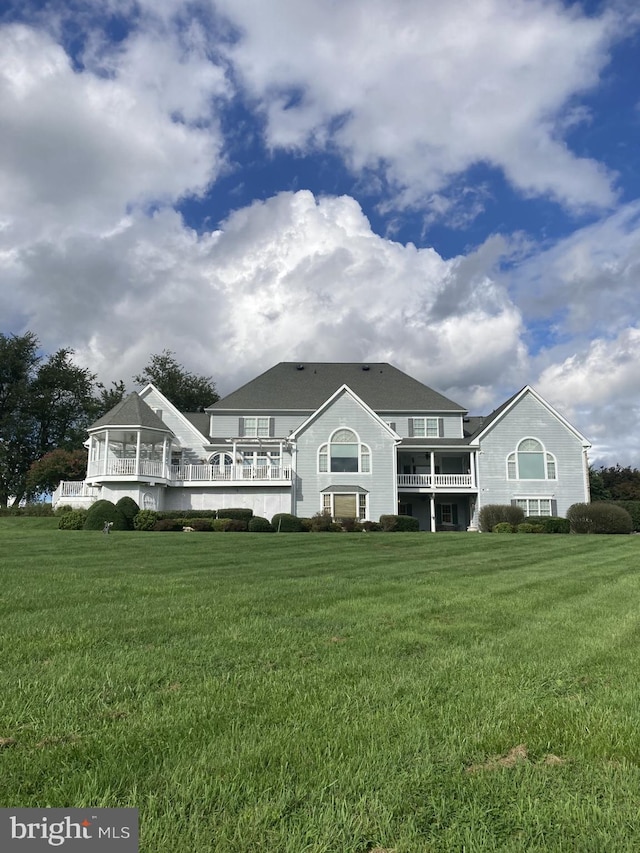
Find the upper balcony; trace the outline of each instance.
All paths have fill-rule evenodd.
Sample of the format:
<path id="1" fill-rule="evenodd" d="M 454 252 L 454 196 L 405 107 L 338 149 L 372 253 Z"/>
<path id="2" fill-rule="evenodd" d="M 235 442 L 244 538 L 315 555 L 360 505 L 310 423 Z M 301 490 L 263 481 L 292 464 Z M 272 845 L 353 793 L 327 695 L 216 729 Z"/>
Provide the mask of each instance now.
<path id="1" fill-rule="evenodd" d="M 477 487 L 473 481 L 472 473 L 462 474 L 439 474 L 418 473 L 414 474 L 398 474 L 398 489 L 409 491 L 431 491 L 466 492 L 477 492 Z"/>

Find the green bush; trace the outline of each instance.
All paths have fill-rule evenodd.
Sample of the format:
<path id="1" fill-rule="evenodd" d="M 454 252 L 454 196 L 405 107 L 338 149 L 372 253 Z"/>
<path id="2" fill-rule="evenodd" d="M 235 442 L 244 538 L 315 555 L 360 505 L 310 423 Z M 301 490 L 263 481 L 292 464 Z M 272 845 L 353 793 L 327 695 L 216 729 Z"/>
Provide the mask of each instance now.
<path id="1" fill-rule="evenodd" d="M 571 532 L 587 534 L 628 534 L 632 532 L 633 526 L 631 515 L 624 509 L 611 502 L 595 502 L 590 504 L 580 503 L 572 505 L 567 512 L 567 517 L 570 523 Z"/>
<path id="2" fill-rule="evenodd" d="M 248 523 L 253 516 L 253 510 L 249 508 L 228 508 L 224 509 L 217 510 L 217 519 L 227 518 L 237 520 L 237 519 L 242 520 Z"/>
<path id="3" fill-rule="evenodd" d="M 87 516 L 87 510 L 83 509 L 70 510 L 61 515 L 60 513 L 58 528 L 62 530 L 82 530 Z"/>
<path id="4" fill-rule="evenodd" d="M 384 532 L 415 532 L 419 530 L 419 520 L 411 516 L 401 515 L 381 515 L 379 522 Z"/>
<path id="5" fill-rule="evenodd" d="M 554 516 L 528 516 L 525 521 L 541 528 L 541 532 L 549 534 L 566 534 L 570 533 L 570 524 L 568 519 Z"/>
<path id="6" fill-rule="evenodd" d="M 311 526 L 310 528 L 311 532 L 327 532 L 332 531 L 334 523 L 330 512 L 322 511 L 315 514 L 311 519 Z"/>
<path id="7" fill-rule="evenodd" d="M 362 529 L 366 532 L 377 532 L 382 531 L 382 525 L 378 522 L 371 521 L 367 520 L 367 521 L 362 522 Z"/>
<path id="8" fill-rule="evenodd" d="M 253 516 L 248 523 L 248 532 L 274 532 L 271 524 L 268 519 L 257 516 Z"/>
<path id="9" fill-rule="evenodd" d="M 248 529 L 248 524 L 247 520 L 238 518 L 220 518 L 212 520 L 214 531 L 225 532 L 246 532 Z"/>
<path id="10" fill-rule="evenodd" d="M 354 518 L 344 518 L 342 520 L 341 527 L 343 531 L 348 532 L 362 532 L 363 528 L 362 524 L 358 519 Z"/>
<path id="11" fill-rule="evenodd" d="M 305 527 L 300 518 L 291 514 L 285 513 L 278 513 L 270 520 L 275 532 L 305 532 Z"/>
<path id="12" fill-rule="evenodd" d="M 124 496 L 118 500 L 115 505 L 122 513 L 126 519 L 128 524 L 128 529 L 133 530 L 134 528 L 133 521 L 135 517 L 141 510 L 135 500 L 128 496 Z"/>
<path id="13" fill-rule="evenodd" d="M 230 527 L 232 523 L 232 519 L 224 518 L 217 518 L 212 521 L 213 532 L 226 532 Z"/>
<path id="14" fill-rule="evenodd" d="M 213 532 L 213 519 L 195 517 L 190 518 L 181 519 L 182 529 L 185 527 L 190 527 L 197 532 Z"/>
<path id="15" fill-rule="evenodd" d="M 526 533 L 530 534 L 535 532 L 535 525 L 527 522 L 523 522 L 517 526 L 516 531 L 518 533 Z"/>
<path id="16" fill-rule="evenodd" d="M 522 508 L 508 504 L 487 504 L 480 509 L 479 516 L 479 527 L 482 532 L 492 532 L 497 524 L 504 523 L 509 523 L 513 528 L 525 521 L 524 513 Z"/>
<path id="17" fill-rule="evenodd" d="M 178 519 L 164 518 L 156 521 L 154 525 L 153 530 L 157 532 L 166 532 L 164 531 L 175 532 L 182 531 L 184 524 L 184 519 Z"/>
<path id="18" fill-rule="evenodd" d="M 189 509 L 187 510 L 168 510 L 156 511 L 157 518 L 158 520 L 167 519 L 181 519 L 183 520 L 197 518 L 213 520 L 216 516 L 217 512 L 216 510 L 197 510 Z"/>
<path id="19" fill-rule="evenodd" d="M 149 531 L 153 530 L 155 525 L 158 520 L 158 512 L 151 510 L 141 510 L 134 518 L 133 522 L 135 531 Z"/>
<path id="20" fill-rule="evenodd" d="M 28 503 L 23 506 L 13 506 L 0 508 L 0 516 L 16 516 L 39 517 L 46 517 L 54 515 L 54 512 L 51 503 L 41 502 L 35 502 L 33 503 Z"/>
<path id="21" fill-rule="evenodd" d="M 106 500 L 99 500 L 93 504 L 89 509 L 86 516 L 83 528 L 85 530 L 102 530 L 106 523 L 111 523 L 111 530 L 129 530 L 127 520 L 121 511 L 113 502 Z"/>
<path id="22" fill-rule="evenodd" d="M 629 513 L 632 519 L 633 529 L 635 531 L 640 531 L 640 501 L 628 500 L 624 500 L 622 501 L 614 501 L 615 505 L 624 509 Z"/>
<path id="23" fill-rule="evenodd" d="M 302 527 L 303 532 L 310 532 L 312 528 L 313 520 L 310 518 L 300 517 L 299 520 Z"/>
<path id="24" fill-rule="evenodd" d="M 499 522 L 493 527 L 491 532 L 501 534 L 507 533 L 511 534 L 515 532 L 517 528 L 508 522 Z"/>

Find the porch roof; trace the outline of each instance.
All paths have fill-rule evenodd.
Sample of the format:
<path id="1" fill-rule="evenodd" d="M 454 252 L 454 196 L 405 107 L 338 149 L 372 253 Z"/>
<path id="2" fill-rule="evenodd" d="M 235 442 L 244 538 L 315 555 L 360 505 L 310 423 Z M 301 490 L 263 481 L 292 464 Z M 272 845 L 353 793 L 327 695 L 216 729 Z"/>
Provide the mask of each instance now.
<path id="1" fill-rule="evenodd" d="M 112 427 L 119 428 L 136 429 L 141 428 L 172 434 L 172 432 L 141 397 L 136 392 L 132 392 L 93 424 L 89 428 L 89 432 Z"/>
<path id="2" fill-rule="evenodd" d="M 397 446 L 399 450 L 419 449 L 423 450 L 428 449 L 447 449 L 445 448 L 457 449 L 464 448 L 475 449 L 478 445 L 473 443 L 471 437 L 459 438 L 442 438 L 406 437 L 401 439 Z"/>

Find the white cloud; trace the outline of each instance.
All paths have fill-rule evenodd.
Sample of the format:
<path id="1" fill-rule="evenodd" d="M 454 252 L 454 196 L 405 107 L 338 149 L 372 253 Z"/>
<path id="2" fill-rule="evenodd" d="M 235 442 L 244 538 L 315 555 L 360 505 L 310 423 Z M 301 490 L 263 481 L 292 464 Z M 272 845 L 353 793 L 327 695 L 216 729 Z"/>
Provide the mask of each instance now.
<path id="1" fill-rule="evenodd" d="M 3 276 L 19 299 L 29 327 L 41 336 L 44 346 L 70 345 L 105 379 L 128 378 L 140 368 L 150 353 L 169 347 L 198 372 L 214 374 L 222 389 L 227 391 L 278 360 L 389 360 L 446 392 L 448 388 L 482 394 L 524 362 L 519 312 L 488 273 L 495 253 L 487 252 L 485 271 L 480 261 L 443 261 L 435 251 L 397 244 L 373 233 L 358 204 L 351 197 L 316 199 L 309 191 L 282 194 L 234 213 L 220 232 L 198 236 L 167 210 L 150 219 L 138 214 L 121 221 L 119 228 L 97 234 L 79 233 L 57 241 L 35 240 L 27 249 L 4 258 Z M 451 305 L 442 297 L 451 286 L 465 297 Z"/>
<path id="2" fill-rule="evenodd" d="M 485 162 L 502 169 L 514 186 L 526 194 L 551 196 L 572 207 L 607 206 L 613 202 L 612 177 L 595 161 L 578 157 L 567 148 L 560 135 L 567 128 L 561 111 L 577 96 L 596 85 L 618 23 L 612 13 L 586 17 L 575 7 L 534 0 L 438 0 L 428 3 L 417 0 L 353 0 L 344 3 L 277 0 L 265 5 L 249 0 L 218 0 L 217 4 L 240 29 L 241 37 L 227 51 L 247 88 L 265 114 L 268 142 L 275 147 L 337 146 L 356 173 L 368 168 L 383 170 L 405 204 L 424 200 L 474 163 Z"/>
<path id="3" fill-rule="evenodd" d="M 50 235 L 72 229 L 109 227 L 132 206 L 172 201 L 186 195 L 205 191 L 221 165 L 221 138 L 213 121 L 205 128 L 174 120 L 180 99 L 171 87 L 153 88 L 154 67 L 161 85 L 163 79 L 177 74 L 177 85 L 182 87 L 195 68 L 181 62 L 173 45 L 135 39 L 119 56 L 120 72 L 106 78 L 88 70 L 76 72 L 64 50 L 45 33 L 26 26 L 12 25 L 0 28 L 0 175 L 3 191 L 0 201 L 0 221 L 5 227 L 0 239 L 15 245 L 39 233 Z M 193 92 L 184 97 L 182 112 L 186 118 L 202 114 L 205 92 L 220 92 L 222 76 L 207 64 L 200 79 L 195 75 Z"/>

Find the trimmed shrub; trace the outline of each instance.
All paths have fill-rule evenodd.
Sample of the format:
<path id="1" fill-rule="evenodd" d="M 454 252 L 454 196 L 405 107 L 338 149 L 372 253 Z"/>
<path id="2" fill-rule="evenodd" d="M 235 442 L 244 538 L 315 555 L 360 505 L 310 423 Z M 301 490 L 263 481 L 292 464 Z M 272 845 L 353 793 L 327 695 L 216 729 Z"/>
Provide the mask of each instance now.
<path id="1" fill-rule="evenodd" d="M 362 532 L 363 528 L 362 524 L 358 519 L 354 518 L 343 518 L 341 526 L 343 531 L 348 532 Z"/>
<path id="2" fill-rule="evenodd" d="M 157 520 L 154 525 L 153 530 L 157 532 L 181 532 L 184 525 L 184 519 L 165 519 L 167 518 Z"/>
<path id="3" fill-rule="evenodd" d="M 479 516 L 479 527 L 482 532 L 492 532 L 497 524 L 503 523 L 507 523 L 513 527 L 516 527 L 525 521 L 524 513 L 522 508 L 508 504 L 487 504 L 480 509 Z"/>
<path id="4" fill-rule="evenodd" d="M 141 510 L 135 500 L 128 496 L 124 496 L 118 500 L 115 505 L 122 513 L 126 519 L 128 524 L 128 529 L 134 530 L 133 521 L 135 517 Z"/>
<path id="5" fill-rule="evenodd" d="M 384 532 L 417 532 L 419 529 L 419 520 L 411 516 L 401 515 L 389 515 L 380 515 L 380 524 Z"/>
<path id="6" fill-rule="evenodd" d="M 313 520 L 310 518 L 300 517 L 299 520 L 302 526 L 302 532 L 311 532 Z"/>
<path id="7" fill-rule="evenodd" d="M 155 525 L 158 520 L 158 512 L 151 510 L 142 510 L 134 517 L 133 521 L 134 529 L 138 531 L 149 531 L 153 530 Z"/>
<path id="8" fill-rule="evenodd" d="M 631 515 L 624 509 L 611 502 L 595 502 L 590 504 L 578 503 L 571 506 L 566 514 L 569 520 L 571 532 L 575 533 L 608 534 L 628 534 L 632 532 L 633 526 Z"/>
<path id="9" fill-rule="evenodd" d="M 71 510 L 60 515 L 58 526 L 59 529 L 64 530 L 82 530 L 87 516 L 87 510 L 82 509 Z"/>
<path id="10" fill-rule="evenodd" d="M 305 528 L 300 518 L 291 514 L 285 513 L 278 513 L 272 517 L 271 523 L 276 533 L 277 532 L 305 532 Z"/>
<path id="11" fill-rule="evenodd" d="M 194 531 L 201 532 L 213 532 L 213 519 L 201 518 L 194 517 L 196 518 L 186 518 L 181 520 L 181 530 L 185 527 L 191 527 Z"/>
<path id="12" fill-rule="evenodd" d="M 540 532 L 551 534 L 566 534 L 570 533 L 570 524 L 568 519 L 554 516 L 528 516 L 525 521 L 541 528 Z"/>
<path id="13" fill-rule="evenodd" d="M 613 502 L 615 505 L 624 509 L 629 513 L 632 519 L 633 529 L 635 531 L 640 531 L 640 501 L 627 500 Z"/>
<path id="14" fill-rule="evenodd" d="M 506 534 L 504 533 L 512 534 L 516 532 L 516 528 L 508 522 L 500 522 L 493 527 L 491 532 L 501 534 Z"/>
<path id="15" fill-rule="evenodd" d="M 378 532 L 382 531 L 382 525 L 378 522 L 371 521 L 367 520 L 367 521 L 362 522 L 362 527 L 363 531 L 368 532 Z"/>
<path id="16" fill-rule="evenodd" d="M 190 509 L 186 510 L 170 510 L 156 511 L 157 519 L 183 519 L 183 520 L 196 518 L 213 520 L 216 516 L 217 512 L 216 510 L 197 510 Z"/>
<path id="17" fill-rule="evenodd" d="M 315 514 L 311 519 L 311 526 L 310 528 L 311 532 L 329 532 L 333 530 L 334 523 L 331 514 L 325 511 L 322 511 Z"/>
<path id="18" fill-rule="evenodd" d="M 212 527 L 214 532 L 224 532 L 230 527 L 232 523 L 232 519 L 223 518 L 219 519 L 217 518 L 212 520 Z"/>
<path id="19" fill-rule="evenodd" d="M 523 522 L 517 526 L 516 531 L 518 533 L 526 533 L 530 534 L 535 532 L 535 525 L 527 522 Z"/>
<path id="20" fill-rule="evenodd" d="M 112 524 L 111 530 L 129 530 L 127 520 L 123 514 L 116 506 L 113 502 L 106 500 L 99 500 L 92 505 L 89 509 L 86 516 L 83 528 L 85 530 L 102 530 L 107 522 Z"/>
<path id="21" fill-rule="evenodd" d="M 262 533 L 267 532 L 274 532 L 271 524 L 266 518 L 255 516 L 253 516 L 248 523 L 248 532 L 258 532 Z"/>
<path id="22" fill-rule="evenodd" d="M 225 509 L 221 509 L 217 511 L 217 518 L 221 519 L 224 518 L 244 520 L 248 524 L 249 520 L 253 517 L 253 510 L 249 508 L 229 508 Z"/>
<path id="23" fill-rule="evenodd" d="M 222 522 L 224 525 L 222 532 L 246 532 L 248 529 L 248 524 L 247 520 L 238 518 L 222 518 L 220 519 L 215 519 L 213 523 L 215 525 L 216 522 Z M 214 525 L 214 530 L 216 529 Z"/>

